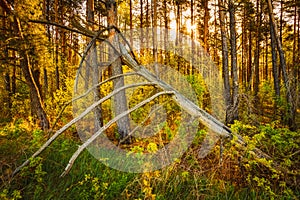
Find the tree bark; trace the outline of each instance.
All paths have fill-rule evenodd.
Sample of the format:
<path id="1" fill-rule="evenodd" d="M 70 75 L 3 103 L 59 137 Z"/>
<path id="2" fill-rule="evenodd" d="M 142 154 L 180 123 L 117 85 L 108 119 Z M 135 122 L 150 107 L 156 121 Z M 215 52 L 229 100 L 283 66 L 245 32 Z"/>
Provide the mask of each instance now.
<path id="1" fill-rule="evenodd" d="M 58 58 L 59 54 L 58 49 L 59 39 L 58 34 L 59 36 L 59 28 L 57 27 L 55 27 L 55 84 L 56 88 L 54 89 L 59 90 L 60 86 L 60 78 L 58 62 Z M 58 0 L 55 0 L 54 4 L 55 18 L 55 22 L 58 23 Z"/>
<path id="2" fill-rule="evenodd" d="M 257 96 L 259 91 L 259 85 L 260 77 L 259 70 L 260 52 L 260 30 L 261 22 L 260 5 L 260 0 L 257 0 L 256 3 L 256 27 L 255 50 L 254 67 L 254 81 L 253 85 L 254 91 L 254 95 L 257 102 L 258 98 Z"/>
<path id="3" fill-rule="evenodd" d="M 92 74 L 88 74 L 92 76 L 92 85 L 93 87 L 99 83 L 100 79 L 100 73 L 98 65 L 97 51 L 96 47 L 96 43 L 95 43 L 92 48 L 88 57 L 86 69 L 92 71 Z M 94 0 L 87 0 L 87 5 L 86 9 L 88 25 L 88 28 L 94 31 L 94 24 L 95 20 L 94 19 L 95 15 L 94 4 Z M 94 113 L 94 133 L 98 130 L 103 126 L 103 122 L 101 106 L 100 105 L 95 108 Z M 94 102 L 96 102 L 100 100 L 101 96 L 100 92 L 100 88 L 96 87 L 95 88 L 93 93 L 94 97 Z M 87 76 L 87 80 L 91 79 Z"/>
<path id="4" fill-rule="evenodd" d="M 144 38 L 143 25 L 143 0 L 140 0 L 140 29 L 141 33 L 140 38 L 140 53 L 142 57 L 144 53 L 144 40 L 143 42 Z M 145 47 L 148 48 L 148 45 Z M 148 34 L 147 37 L 148 39 Z M 148 17 L 147 15 L 146 17 Z M 148 11 L 148 8 L 147 9 Z"/>
<path id="5" fill-rule="evenodd" d="M 5 89 L 7 93 L 6 99 L 5 97 L 4 99 L 5 101 L 3 102 L 7 103 L 7 108 L 9 115 L 9 117 L 11 117 L 10 110 L 12 105 L 11 100 L 11 80 L 10 75 L 7 71 L 7 74 L 6 72 L 4 76 L 5 84 Z"/>
<path id="6" fill-rule="evenodd" d="M 130 12 L 130 45 L 133 46 L 133 36 L 132 33 L 133 35 L 132 31 L 133 27 L 133 22 L 132 7 L 132 0 L 129 0 Z"/>
<path id="7" fill-rule="evenodd" d="M 159 75 L 158 64 L 157 66 L 158 60 L 158 56 L 157 37 L 157 2 L 156 0 L 152 0 L 152 2 L 151 3 L 153 12 L 152 13 L 152 31 L 153 51 L 154 67 L 155 72 L 157 76 Z"/>
<path id="8" fill-rule="evenodd" d="M 164 26 L 165 30 L 164 37 L 164 43 L 165 57 L 164 64 L 167 65 L 169 63 L 170 59 L 170 52 L 168 50 L 168 33 L 169 35 L 168 29 L 169 25 L 168 27 L 169 22 L 167 5 L 167 0 L 165 0 L 163 1 L 164 11 Z"/>
<path id="9" fill-rule="evenodd" d="M 238 93 L 239 88 L 238 77 L 237 55 L 236 42 L 236 30 L 235 25 L 236 27 L 235 14 L 235 6 L 233 1 L 231 0 L 229 0 L 229 5 L 230 25 L 230 33 L 231 53 L 231 57 L 232 73 L 233 77 L 232 84 L 233 89 L 232 94 L 232 99 L 231 112 L 230 110 L 232 117 L 229 119 L 228 119 L 230 123 L 233 123 L 234 120 L 238 119 Z"/>
<path id="10" fill-rule="evenodd" d="M 208 43 L 209 31 L 208 27 L 209 17 L 209 13 L 208 4 L 209 0 L 205 0 L 204 3 L 204 33 L 203 37 L 204 49 L 208 54 L 209 52 L 209 47 Z"/>
<path id="11" fill-rule="evenodd" d="M 43 82 L 44 80 L 43 85 L 43 98 L 46 99 L 48 92 L 48 76 L 47 69 L 45 68 L 43 68 L 43 73 L 44 77 Z"/>
<path id="12" fill-rule="evenodd" d="M 269 47 L 268 40 L 268 36 L 266 36 L 265 39 L 265 65 L 264 76 L 264 80 L 268 80 L 269 73 L 268 68 L 268 45 Z"/>
<path id="13" fill-rule="evenodd" d="M 224 91 L 226 110 L 226 123 L 230 123 L 231 121 L 230 113 L 231 103 L 230 85 L 229 76 L 228 57 L 228 49 L 226 33 L 225 26 L 225 10 L 223 0 L 218 0 L 219 8 L 220 25 L 222 44 L 222 70 L 224 81 Z"/>
<path id="14" fill-rule="evenodd" d="M 115 95 L 114 102 L 115 114 L 116 116 L 128 110 L 126 95 L 124 90 L 121 91 L 121 92 Z M 106 7 L 108 11 L 108 15 L 107 20 L 108 22 L 108 26 L 116 26 L 117 24 L 117 12 L 116 1 L 114 0 L 107 0 L 106 3 Z M 126 137 L 130 131 L 130 122 L 129 117 L 130 116 L 126 115 L 117 121 L 118 131 L 120 135 L 121 140 L 122 139 Z M 116 75 L 123 74 L 123 72 L 120 58 L 117 58 L 111 65 L 112 71 L 112 75 L 115 76 Z M 124 77 L 119 77 L 119 78 L 113 80 L 114 87 L 114 91 L 115 90 L 124 86 Z M 116 46 L 114 47 L 118 47 L 118 44 L 116 44 L 117 40 L 114 40 L 114 37 L 117 37 L 116 34 L 115 30 L 111 29 L 109 35 L 111 42 Z M 110 53 L 112 57 L 115 52 L 111 51 Z M 126 142 L 131 142 L 127 140 Z"/>
<path id="15" fill-rule="evenodd" d="M 251 89 L 251 85 L 252 73 L 252 36 L 251 23 L 253 22 L 250 22 L 250 27 L 248 41 L 249 41 L 248 50 L 248 59 L 247 74 L 247 80 L 248 88 Z"/>
<path id="16" fill-rule="evenodd" d="M 272 60 L 272 68 L 274 83 L 274 87 L 276 98 L 279 99 L 280 95 L 280 87 L 278 71 L 277 60 L 276 42 L 273 26 L 273 24 L 270 19 L 270 28 L 271 42 Z"/>
<path id="17" fill-rule="evenodd" d="M 247 74 L 246 70 L 247 70 L 247 52 L 247 28 L 246 28 L 248 24 L 247 22 L 246 15 L 246 9 L 244 5 L 243 11 L 242 28 L 242 64 L 240 73 L 242 74 L 240 78 L 241 81 L 240 82 L 244 85 L 242 86 L 246 87 Z"/>

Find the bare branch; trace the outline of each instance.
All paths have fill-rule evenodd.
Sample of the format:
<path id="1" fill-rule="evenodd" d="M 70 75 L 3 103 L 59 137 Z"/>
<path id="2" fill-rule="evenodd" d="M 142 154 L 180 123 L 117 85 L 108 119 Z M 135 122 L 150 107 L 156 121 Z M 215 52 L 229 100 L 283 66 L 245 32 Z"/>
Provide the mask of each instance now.
<path id="1" fill-rule="evenodd" d="M 87 32 L 72 28 L 68 26 L 63 25 L 55 22 L 43 20 L 28 20 L 28 22 L 35 23 L 44 24 L 56 26 L 60 28 L 62 28 L 72 32 L 78 33 L 80 34 L 88 37 L 91 38 L 93 37 L 93 34 L 87 33 Z M 102 41 L 106 40 L 106 38 L 97 38 Z"/>
<path id="2" fill-rule="evenodd" d="M 63 113 L 66 107 L 72 103 L 84 97 L 94 90 L 95 88 L 100 86 L 112 80 L 120 77 L 125 76 L 137 75 L 136 71 L 131 73 L 119 74 L 120 75 L 113 76 L 108 79 L 107 79 L 104 81 L 99 83 L 88 89 L 85 93 L 81 95 L 76 97 L 69 101 L 64 104 L 63 107 L 58 115 L 55 120 L 51 128 L 53 130 L 58 121 Z"/>
<path id="3" fill-rule="evenodd" d="M 121 91 L 129 88 L 147 85 L 155 85 L 155 83 L 143 82 L 141 83 L 140 83 L 129 85 L 119 88 L 103 98 L 93 104 L 84 111 L 77 117 L 72 120 L 60 129 L 57 131 L 55 133 L 47 142 L 42 145 L 38 151 L 37 151 L 28 159 L 12 173 L 12 177 L 16 175 L 23 167 L 29 164 L 30 160 L 31 159 L 36 157 L 42 153 L 54 140 L 66 130 L 74 124 L 80 120 L 90 112 L 97 106 L 105 101 L 109 99 L 113 96 Z"/>
<path id="4" fill-rule="evenodd" d="M 127 115 L 144 105 L 148 103 L 157 97 L 161 95 L 168 94 L 174 94 L 174 91 L 163 91 L 158 93 L 157 93 L 149 98 L 141 102 L 132 108 L 120 114 L 111 120 L 97 131 L 94 135 L 89 138 L 85 143 L 81 145 L 78 149 L 73 155 L 69 161 L 68 165 L 66 166 L 65 171 L 61 174 L 61 178 L 62 177 L 69 173 L 75 161 L 82 151 L 90 144 L 104 131 L 108 128 L 114 123 L 123 117 Z"/>
<path id="5" fill-rule="evenodd" d="M 163 105 L 167 104 L 165 103 L 161 105 L 154 109 L 149 113 L 147 117 L 143 118 L 145 119 L 139 124 L 144 124 L 150 117 L 150 116 L 156 112 L 158 110 L 163 107 Z M 136 131 L 141 127 L 137 125 L 133 130 L 129 133 L 128 134 L 126 137 L 119 141 L 119 145 L 125 141 Z"/>

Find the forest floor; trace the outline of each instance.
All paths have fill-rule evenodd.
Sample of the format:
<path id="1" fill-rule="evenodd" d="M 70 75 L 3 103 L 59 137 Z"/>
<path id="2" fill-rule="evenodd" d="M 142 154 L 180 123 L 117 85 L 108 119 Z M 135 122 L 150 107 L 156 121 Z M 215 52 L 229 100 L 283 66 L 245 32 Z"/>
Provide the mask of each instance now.
<path id="1" fill-rule="evenodd" d="M 30 128 L 27 121 L 20 121 L 0 128 L 0 198 L 5 200 L 12 199 L 99 199 L 300 199 L 300 162 L 299 158 L 300 132 L 292 132 L 285 128 L 275 127 L 269 124 L 258 127 L 251 126 L 238 121 L 230 127 L 249 140 L 249 149 L 254 145 L 271 155 L 274 161 L 278 163 L 284 170 L 279 171 L 268 164 L 270 162 L 263 159 L 255 159 L 249 152 L 242 150 L 233 143 L 227 142 L 223 144 L 222 162 L 220 163 L 220 147 L 219 142 L 204 159 L 197 158 L 200 143 L 205 135 L 205 130 L 201 131 L 197 134 L 191 147 L 184 155 L 173 164 L 163 169 L 152 172 L 139 174 L 122 172 L 109 168 L 94 158 L 85 150 L 76 162 L 69 175 L 63 178 L 59 177 L 72 154 L 77 150 L 80 141 L 69 132 L 57 139 L 40 157 L 32 160 L 29 166 L 24 168 L 16 177 L 10 179 L 11 172 L 34 152 L 46 139 L 42 131 Z M 299 111 L 297 120 L 299 123 Z"/>

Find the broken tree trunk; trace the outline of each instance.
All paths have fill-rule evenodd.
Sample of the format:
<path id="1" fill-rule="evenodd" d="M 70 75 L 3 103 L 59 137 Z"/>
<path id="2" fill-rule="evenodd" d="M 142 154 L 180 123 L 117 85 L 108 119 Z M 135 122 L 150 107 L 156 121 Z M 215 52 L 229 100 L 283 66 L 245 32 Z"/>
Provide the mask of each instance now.
<path id="1" fill-rule="evenodd" d="M 162 95 L 170 95 L 177 104 L 194 118 L 198 119 L 212 131 L 223 138 L 227 138 L 232 139 L 242 146 L 246 146 L 246 144 L 241 136 L 232 132 L 230 129 L 221 122 L 200 108 L 185 96 L 178 92 L 175 88 L 161 80 L 143 66 L 139 64 L 131 53 L 132 52 L 128 42 L 120 33 L 119 42 L 119 51 L 115 49 L 123 62 L 125 64 L 139 75 L 148 81 L 136 84 L 128 85 L 113 90 L 113 92 L 94 103 L 75 118 L 59 130 L 36 152 L 27 160 L 13 172 L 13 176 L 29 163 L 31 159 L 37 156 L 41 153 L 62 133 L 89 113 L 93 111 L 94 108 L 112 97 L 128 88 L 149 85 L 153 85 L 156 87 L 160 88 L 161 91 L 157 93 L 145 100 L 139 103 L 134 107 L 120 113 L 102 127 L 83 143 L 73 155 L 63 173 L 62 176 L 66 175 L 70 170 L 73 164 L 82 151 L 87 147 L 112 124 L 154 99 Z M 259 158 L 265 158 L 270 159 L 270 157 L 258 149 L 256 148 L 251 151 Z M 119 78 L 120 76 L 124 76 L 127 74 L 119 74 L 113 78 Z M 99 32 L 93 37 L 93 41 L 99 36 Z M 114 27 L 109 27 L 115 29 L 119 33 L 121 32 Z M 107 81 L 99 83 L 100 86 L 102 84 Z M 92 87 L 89 91 L 93 91 Z M 91 41 L 90 45 L 92 45 Z"/>

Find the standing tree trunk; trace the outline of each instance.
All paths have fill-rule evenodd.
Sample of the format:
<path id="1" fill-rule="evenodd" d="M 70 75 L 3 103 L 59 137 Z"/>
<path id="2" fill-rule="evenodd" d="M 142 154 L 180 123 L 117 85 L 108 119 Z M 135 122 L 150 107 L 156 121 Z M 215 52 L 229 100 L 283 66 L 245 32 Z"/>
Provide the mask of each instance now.
<path id="1" fill-rule="evenodd" d="M 280 59 L 280 63 L 282 71 L 284 83 L 286 91 L 286 97 L 288 105 L 287 104 L 288 110 L 288 112 L 286 118 L 287 118 L 287 122 L 290 128 L 290 129 L 294 130 L 296 125 L 295 121 L 296 107 L 293 101 L 293 98 L 291 93 L 289 81 L 286 69 L 286 64 L 284 52 L 283 50 L 281 41 L 279 36 L 278 31 L 273 12 L 273 9 L 271 0 L 268 0 L 268 6 L 270 18 L 272 25 L 276 41 L 277 47 L 279 53 Z"/>
<path id="2" fill-rule="evenodd" d="M 146 11 L 145 22 L 145 26 L 147 27 L 145 35 L 145 38 L 149 38 L 149 29 L 150 25 L 149 18 L 149 9 L 151 9 L 149 5 L 149 0 L 146 0 Z M 149 41 L 150 40 L 146 39 L 146 48 L 149 48 Z M 142 23 L 141 26 L 142 28 L 143 26 L 143 21 L 140 22 Z M 142 20 L 142 18 L 140 19 Z M 142 17 L 142 14 L 141 15 Z"/>
<path id="3" fill-rule="evenodd" d="M 247 81 L 249 91 L 251 88 L 252 70 L 252 32 L 251 27 L 253 22 L 251 21 L 249 25 L 250 28 L 249 33 L 248 42 L 249 40 L 248 51 L 248 60 L 247 75 Z"/>
<path id="4" fill-rule="evenodd" d="M 231 104 L 230 85 L 229 76 L 228 57 L 228 49 L 226 33 L 225 26 L 225 9 L 224 5 L 223 0 L 218 0 L 219 8 L 220 25 L 222 44 L 222 70 L 224 81 L 224 91 L 226 110 L 226 123 L 230 123 L 232 120 L 232 118 L 230 116 Z"/>
<path id="5" fill-rule="evenodd" d="M 269 73 L 268 68 L 268 45 L 269 47 L 268 40 L 268 36 L 265 36 L 265 63 L 264 78 L 262 79 L 267 80 L 268 80 Z"/>
<path id="6" fill-rule="evenodd" d="M 86 67 L 86 69 L 91 68 L 92 72 L 93 72 L 92 77 L 92 85 L 94 86 L 98 84 L 100 80 L 99 74 L 100 75 L 98 64 L 97 52 L 96 48 L 96 44 L 94 44 L 91 51 L 91 55 L 89 55 L 88 59 L 88 63 Z M 94 30 L 94 0 L 87 0 L 86 12 L 87 14 L 88 28 Z M 101 107 L 97 106 L 94 111 L 94 120 L 95 118 L 94 124 L 95 132 L 100 129 L 100 128 L 103 124 Z M 99 101 L 101 97 L 100 94 L 100 90 L 97 86 L 94 90 L 94 102 L 95 102 Z M 89 80 L 89 77 L 87 77 L 87 80 Z"/>
<path id="7" fill-rule="evenodd" d="M 293 52 L 292 57 L 293 55 L 292 72 L 293 73 L 292 76 L 294 77 L 292 83 L 292 91 L 298 91 L 298 85 L 297 68 L 297 32 L 297 2 L 298 1 L 294 0 L 294 15 L 293 40 Z M 297 109 L 297 105 L 298 103 L 297 98 L 298 100 L 298 96 L 297 92 L 295 92 L 293 93 L 293 97 L 295 104 L 295 109 Z M 300 50 L 299 48 L 298 51 Z M 299 4 L 300 6 L 300 3 Z M 299 9 L 300 11 L 300 8 Z M 298 17 L 299 19 L 299 16 Z M 298 39 L 299 41 L 299 38 Z"/>
<path id="8" fill-rule="evenodd" d="M 193 70 L 193 66 L 195 58 L 194 59 L 195 49 L 194 33 L 194 0 L 191 0 L 191 28 L 192 26 L 191 31 L 191 48 L 192 46 L 191 51 L 192 51 L 191 54 L 191 63 L 190 67 L 189 74 L 192 75 L 194 74 Z"/>
<path id="9" fill-rule="evenodd" d="M 259 89 L 259 85 L 260 77 L 259 70 L 260 52 L 260 30 L 261 22 L 260 6 L 260 0 L 257 0 L 256 3 L 256 8 L 257 6 L 256 13 L 256 41 L 255 50 L 254 67 L 254 81 L 253 86 L 254 90 L 254 94 L 256 101 L 258 100 L 257 97 Z"/>
<path id="10" fill-rule="evenodd" d="M 130 0 L 129 4 L 130 8 L 130 17 L 129 15 L 130 19 L 130 45 L 133 46 L 133 34 L 132 36 L 133 32 L 132 34 L 133 25 L 133 21 L 132 23 L 133 18 L 132 11 L 132 0 Z"/>
<path id="11" fill-rule="evenodd" d="M 115 113 L 116 116 L 122 113 L 127 111 L 128 109 L 125 91 L 123 89 L 122 91 L 116 94 L 114 99 L 114 103 Z M 117 10 L 116 1 L 114 0 L 107 0 L 106 3 L 106 9 L 108 10 L 108 14 L 107 18 L 108 26 L 116 26 L 117 24 Z M 128 134 L 130 130 L 130 123 L 129 116 L 127 115 L 117 121 L 118 130 L 121 139 L 125 138 Z M 123 73 L 120 57 L 111 64 L 112 72 L 112 76 L 118 75 Z M 114 88 L 115 90 L 119 88 L 124 86 L 124 77 L 119 77 L 119 78 L 113 80 Z M 116 47 L 118 47 L 118 46 L 115 42 L 114 37 L 117 37 L 114 29 L 111 29 L 109 35 L 110 40 L 112 44 Z M 113 50 L 109 53 L 112 54 L 109 56 L 113 57 L 114 52 Z"/>
<path id="12" fill-rule="evenodd" d="M 54 89 L 58 90 L 60 87 L 60 81 L 59 68 L 58 61 L 59 63 L 58 55 L 59 57 L 58 46 L 59 40 L 58 35 L 59 29 L 56 25 L 55 30 L 55 82 L 56 88 Z M 55 0 L 54 4 L 55 16 L 55 22 L 58 23 L 58 0 Z"/>
<path id="13" fill-rule="evenodd" d="M 7 93 L 7 95 L 4 102 L 7 103 L 7 107 L 9 115 L 9 119 L 11 117 L 10 110 L 12 105 L 11 100 L 11 93 L 12 95 L 11 88 L 11 81 L 9 72 L 8 72 L 4 74 L 6 75 L 4 77 L 5 83 L 5 89 Z"/>
<path id="14" fill-rule="evenodd" d="M 140 0 L 140 29 L 141 33 L 140 38 L 140 53 L 142 57 L 143 55 L 144 47 L 143 43 L 144 43 L 143 39 L 144 40 L 143 23 L 143 0 Z M 145 47 L 148 48 L 148 45 Z"/>
<path id="15" fill-rule="evenodd" d="M 231 119 L 228 119 L 230 123 L 233 123 L 233 119 L 234 120 L 238 119 L 238 92 L 239 88 L 238 81 L 238 75 L 237 58 L 236 39 L 236 30 L 235 25 L 236 27 L 235 16 L 235 6 L 232 0 L 229 0 L 229 5 L 230 25 L 230 33 L 231 53 L 231 57 L 232 73 L 233 77 L 232 84 L 233 89 L 232 94 L 232 98 L 231 113 L 232 117 L 229 118 Z"/>
<path id="16" fill-rule="evenodd" d="M 204 33 L 203 38 L 204 48 L 205 52 L 209 53 L 208 37 L 209 33 L 208 26 L 209 19 L 209 15 L 208 2 L 210 0 L 205 0 L 204 3 Z"/>
<path id="17" fill-rule="evenodd" d="M 175 44 L 176 46 L 180 46 L 181 42 L 181 36 L 180 32 L 181 28 L 181 2 L 179 1 L 175 1 L 175 6 L 174 4 L 176 12 L 176 13 L 175 17 L 176 15 L 176 35 Z M 181 67 L 180 58 L 178 57 L 176 57 L 176 63 L 178 72 L 179 71 L 181 71 Z M 179 48 L 180 49 L 176 51 L 178 51 L 182 50 Z M 179 53 L 180 55 L 180 52 Z"/>
<path id="18" fill-rule="evenodd" d="M 276 41 L 274 32 L 273 25 L 270 19 L 270 28 L 271 42 L 272 60 L 272 68 L 274 83 L 274 87 L 276 98 L 279 99 L 280 95 L 280 88 L 279 79 L 277 63 L 277 56 L 276 45 Z"/>
<path id="19" fill-rule="evenodd" d="M 164 63 L 166 66 L 169 62 L 170 58 L 170 54 L 168 50 L 168 33 L 169 35 L 168 28 L 169 20 L 168 16 L 167 12 L 168 14 L 167 5 L 167 0 L 165 0 L 163 1 L 164 17 L 164 26 L 165 30 L 163 31 L 165 31 L 164 36 L 164 44 L 165 58 Z"/>
<path id="20" fill-rule="evenodd" d="M 154 69 L 157 76 L 159 75 L 158 65 L 157 64 L 158 60 L 157 39 L 157 2 L 156 0 L 152 0 L 152 29 L 153 39 L 152 37 L 153 45 L 153 51 L 154 65 Z"/>
<path id="21" fill-rule="evenodd" d="M 242 64 L 240 73 L 242 74 L 240 78 L 242 83 L 245 88 L 246 86 L 246 80 L 247 72 L 246 74 L 247 66 L 247 33 L 247 27 L 246 29 L 248 22 L 247 24 L 246 13 L 246 9 L 244 5 L 243 11 L 242 28 Z"/>
<path id="22" fill-rule="evenodd" d="M 213 57 L 213 59 L 217 65 L 218 67 L 220 64 L 220 60 L 218 52 L 218 48 L 217 48 L 219 44 L 218 33 L 217 34 L 218 30 L 217 32 L 218 22 L 217 17 L 214 17 L 214 29 L 213 33 L 214 32 L 213 36 L 214 40 Z M 217 0 L 215 0 L 214 5 L 215 3 L 214 8 L 214 13 L 217 13 L 218 12 L 217 3 L 218 5 Z"/>
<path id="23" fill-rule="evenodd" d="M 43 76 L 44 74 L 43 83 L 43 98 L 46 99 L 47 98 L 48 90 L 48 76 L 47 69 L 45 68 L 43 68 Z"/>
<path id="24" fill-rule="evenodd" d="M 282 44 L 283 39 L 282 41 L 283 24 L 283 18 L 284 4 L 284 0 L 280 0 L 280 18 L 279 16 L 280 20 L 279 35 L 279 37 Z"/>

